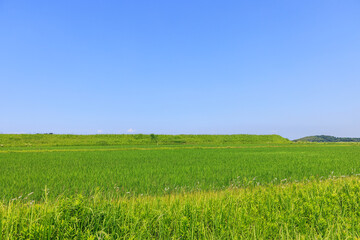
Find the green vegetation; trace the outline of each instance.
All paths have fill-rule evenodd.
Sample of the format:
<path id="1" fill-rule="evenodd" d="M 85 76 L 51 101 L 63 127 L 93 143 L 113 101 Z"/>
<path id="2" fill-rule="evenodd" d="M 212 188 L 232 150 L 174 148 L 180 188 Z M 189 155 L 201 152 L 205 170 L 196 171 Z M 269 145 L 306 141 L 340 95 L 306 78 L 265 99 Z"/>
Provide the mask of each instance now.
<path id="1" fill-rule="evenodd" d="M 6 147 L 19 146 L 96 146 L 119 145 L 140 145 L 157 144 L 162 145 L 185 144 L 259 144 L 263 143 L 267 144 L 284 143 L 289 143 L 290 141 L 278 135 L 153 135 L 136 134 L 108 135 L 81 135 L 35 134 L 0 134 L 0 146 Z"/>
<path id="2" fill-rule="evenodd" d="M 107 199 L 102 197 L 100 192 L 95 193 L 91 198 L 85 198 L 80 195 L 71 198 L 61 197 L 53 201 L 48 201 L 45 192 L 43 202 L 37 203 L 27 200 L 15 200 L 8 203 L 0 204 L 0 234 L 6 239 L 185 239 L 354 239 L 360 237 L 360 180 L 356 177 L 335 179 L 331 178 L 324 181 L 313 181 L 306 183 L 286 184 L 250 187 L 238 189 L 229 189 L 221 191 L 188 193 L 154 197 L 122 197 Z"/>
<path id="3" fill-rule="evenodd" d="M 33 199 L 39 200 L 46 185 L 50 192 L 48 197 L 53 199 L 62 193 L 68 196 L 80 193 L 86 196 L 91 195 L 97 187 L 106 193 L 122 195 L 129 192 L 133 195 L 160 195 L 172 192 L 177 192 L 203 190 L 218 190 L 233 186 L 243 186 L 251 179 L 255 178 L 260 185 L 272 182 L 279 182 L 283 179 L 290 181 L 301 180 L 312 177 L 327 177 L 331 174 L 340 175 L 351 175 L 360 172 L 360 147 L 356 145 L 314 145 L 283 144 L 279 145 L 252 145 L 233 147 L 195 147 L 139 148 L 134 150 L 125 148 L 95 148 L 91 147 L 78 149 L 74 148 L 70 149 L 33 149 L 25 148 L 21 149 L 0 151 L 0 195 L 5 201 L 34 191 Z"/>
<path id="4" fill-rule="evenodd" d="M 360 142 L 360 138 L 345 138 L 330 136 L 322 135 L 319 135 L 315 136 L 310 136 L 302 138 L 293 141 L 298 142 Z"/>
<path id="5" fill-rule="evenodd" d="M 0 149 L 0 239 L 147 239 L 307 239 L 311 238 L 342 239 L 360 237 L 360 180 L 358 176 L 360 172 L 360 145 L 355 143 L 292 143 L 278 136 L 255 136 L 243 135 L 219 136 L 205 135 L 201 136 L 185 135 L 186 144 L 173 143 L 174 136 L 154 135 L 141 135 L 136 143 L 129 140 L 139 135 L 98 135 L 75 138 L 71 135 L 1 135 L 25 138 Z M 239 144 L 240 139 L 253 142 L 259 139 L 263 141 L 256 144 Z M 114 145 L 115 141 L 127 141 L 127 145 Z M 139 145 L 142 138 L 147 140 L 148 145 Z M 280 143 L 269 143 L 269 138 L 273 141 L 279 138 Z M 164 145 L 166 138 L 172 145 Z M 104 140 L 108 144 L 95 144 Z M 32 146 L 23 146 L 27 142 L 31 142 Z M 69 145 L 75 142 L 80 146 Z M 224 138 L 230 142 L 226 145 Z"/>
<path id="6" fill-rule="evenodd" d="M 157 135 L 153 134 L 150 134 L 151 141 L 157 144 L 158 146 L 158 139 Z"/>

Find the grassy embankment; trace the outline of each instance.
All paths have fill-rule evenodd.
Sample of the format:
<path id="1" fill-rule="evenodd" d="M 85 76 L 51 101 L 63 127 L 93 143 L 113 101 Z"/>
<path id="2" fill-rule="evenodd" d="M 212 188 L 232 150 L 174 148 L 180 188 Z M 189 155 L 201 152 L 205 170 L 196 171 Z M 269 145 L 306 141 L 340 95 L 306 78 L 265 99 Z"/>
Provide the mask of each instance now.
<path id="1" fill-rule="evenodd" d="M 247 135 L 243 134 L 235 135 L 156 135 L 152 139 L 150 135 L 138 134 L 104 135 L 87 135 L 45 134 L 0 134 L 0 146 L 6 147 L 23 146 L 96 146 L 119 145 L 157 145 L 196 144 L 268 144 L 289 143 L 290 141 L 278 135 Z"/>

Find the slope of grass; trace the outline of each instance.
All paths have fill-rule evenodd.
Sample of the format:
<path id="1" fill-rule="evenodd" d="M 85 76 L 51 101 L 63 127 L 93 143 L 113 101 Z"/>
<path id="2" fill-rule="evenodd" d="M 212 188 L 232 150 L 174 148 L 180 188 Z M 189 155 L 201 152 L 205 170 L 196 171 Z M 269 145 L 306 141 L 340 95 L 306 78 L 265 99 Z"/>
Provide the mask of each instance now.
<path id="1" fill-rule="evenodd" d="M 86 146 L 127 145 L 145 145 L 149 144 L 154 145 L 193 144 L 262 144 L 289 143 L 290 141 L 278 135 L 156 135 L 153 139 L 150 135 L 138 134 L 106 135 L 68 135 L 46 134 L 0 134 L 0 146 L 6 147 L 19 146 Z"/>
<path id="2" fill-rule="evenodd" d="M 104 198 L 101 192 L 95 193 L 92 197 L 86 198 L 80 195 L 71 198 L 63 197 L 49 201 L 45 191 L 43 201 L 39 203 L 27 200 L 16 200 L 0 203 L 0 235 L 5 239 L 356 239 L 360 237 L 360 182 L 358 177 L 348 177 L 335 179 L 331 178 L 323 181 L 250 187 L 218 191 L 187 193 L 153 197 L 132 197 Z"/>

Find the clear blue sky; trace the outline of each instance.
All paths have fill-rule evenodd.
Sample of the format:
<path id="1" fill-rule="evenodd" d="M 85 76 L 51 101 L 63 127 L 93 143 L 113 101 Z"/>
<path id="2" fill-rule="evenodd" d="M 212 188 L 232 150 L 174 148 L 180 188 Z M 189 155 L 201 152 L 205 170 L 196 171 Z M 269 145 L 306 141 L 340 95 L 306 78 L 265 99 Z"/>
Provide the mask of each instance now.
<path id="1" fill-rule="evenodd" d="M 44 132 L 85 134 L 108 133 L 207 134 L 279 134 L 290 139 L 317 134 L 326 134 L 340 136 L 360 137 L 360 4 L 359 0 L 339 1 L 326 0 L 270 1 L 211 1 L 207 0 L 117 1 L 62 0 L 56 1 L 0 0 L 0 133 L 33 133 Z"/>

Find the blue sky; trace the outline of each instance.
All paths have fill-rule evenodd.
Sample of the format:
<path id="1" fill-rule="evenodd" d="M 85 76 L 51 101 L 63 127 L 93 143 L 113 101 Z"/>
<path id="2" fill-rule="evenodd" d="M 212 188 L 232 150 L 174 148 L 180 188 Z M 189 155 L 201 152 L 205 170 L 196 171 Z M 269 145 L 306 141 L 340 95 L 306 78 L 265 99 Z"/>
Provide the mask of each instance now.
<path id="1" fill-rule="evenodd" d="M 291 139 L 308 135 L 325 134 L 340 136 L 360 137 L 360 1 L 324 1 L 266 1 L 186 1 L 91 1 L 87 0 L 37 1 L 0 0 L 0 133 L 32 133 L 45 132 L 83 134 L 110 133 L 209 134 L 278 134 Z"/>

